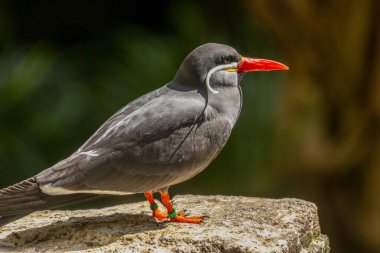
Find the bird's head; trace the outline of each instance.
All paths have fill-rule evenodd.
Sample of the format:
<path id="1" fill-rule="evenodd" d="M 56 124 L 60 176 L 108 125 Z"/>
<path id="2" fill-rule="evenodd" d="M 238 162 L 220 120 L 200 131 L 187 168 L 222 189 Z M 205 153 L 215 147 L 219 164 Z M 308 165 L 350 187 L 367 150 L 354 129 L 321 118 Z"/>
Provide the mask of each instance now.
<path id="1" fill-rule="evenodd" d="M 198 87 L 205 84 L 209 91 L 213 93 L 218 93 L 218 89 L 222 89 L 226 87 L 235 86 L 239 85 L 240 78 L 244 73 L 254 71 L 288 70 L 288 67 L 278 62 L 264 59 L 256 59 L 242 56 L 233 48 L 226 45 L 214 43 L 207 43 L 196 48 L 184 59 L 174 79 L 177 83 L 188 86 L 194 87 Z"/>

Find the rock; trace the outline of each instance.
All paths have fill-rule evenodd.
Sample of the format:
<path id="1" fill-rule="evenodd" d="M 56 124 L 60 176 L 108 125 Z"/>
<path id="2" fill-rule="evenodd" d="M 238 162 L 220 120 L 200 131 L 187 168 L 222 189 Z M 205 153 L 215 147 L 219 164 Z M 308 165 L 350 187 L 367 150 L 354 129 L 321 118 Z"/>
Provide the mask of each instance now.
<path id="1" fill-rule="evenodd" d="M 112 207 L 100 209 L 65 211 L 45 211 L 37 212 L 0 228 L 0 252 L 22 251 L 37 252 L 71 251 L 90 252 L 259 252 L 300 252 L 305 253 L 330 252 L 328 237 L 321 234 L 317 212 L 317 207 L 312 203 L 296 199 L 279 199 L 279 200 L 231 196 L 200 196 L 186 195 L 174 197 L 175 205 L 178 209 L 183 208 L 191 208 L 193 215 L 206 214 L 210 217 L 201 225 L 164 222 L 159 223 L 149 216 L 150 212 L 147 202 L 120 205 Z"/>

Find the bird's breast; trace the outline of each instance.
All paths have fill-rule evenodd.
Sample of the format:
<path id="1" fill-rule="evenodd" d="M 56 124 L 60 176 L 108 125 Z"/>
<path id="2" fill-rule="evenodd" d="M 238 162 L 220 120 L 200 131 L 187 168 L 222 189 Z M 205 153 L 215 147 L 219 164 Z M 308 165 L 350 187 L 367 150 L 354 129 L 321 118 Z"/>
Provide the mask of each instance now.
<path id="1" fill-rule="evenodd" d="M 144 143 L 143 146 L 135 146 L 128 150 L 126 156 L 128 159 L 129 163 L 139 164 L 140 172 L 145 173 L 150 176 L 156 175 L 160 178 L 160 187 L 157 188 L 168 186 L 182 182 L 194 176 L 206 168 L 221 150 L 227 141 L 232 129 L 231 125 L 228 121 L 220 119 L 214 119 L 210 120 L 204 120 L 196 124 L 190 125 L 176 130 L 167 136 L 151 143 Z M 130 161 L 132 157 L 134 161 Z"/>

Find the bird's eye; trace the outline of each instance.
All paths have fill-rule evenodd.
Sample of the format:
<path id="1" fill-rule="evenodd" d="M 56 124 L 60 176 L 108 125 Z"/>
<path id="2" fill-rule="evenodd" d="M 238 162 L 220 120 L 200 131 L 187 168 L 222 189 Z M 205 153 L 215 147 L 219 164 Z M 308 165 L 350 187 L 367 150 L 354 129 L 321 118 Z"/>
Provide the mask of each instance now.
<path id="1" fill-rule="evenodd" d="M 227 64 L 231 62 L 231 58 L 229 57 L 223 57 L 222 61 L 223 61 L 224 64 Z"/>

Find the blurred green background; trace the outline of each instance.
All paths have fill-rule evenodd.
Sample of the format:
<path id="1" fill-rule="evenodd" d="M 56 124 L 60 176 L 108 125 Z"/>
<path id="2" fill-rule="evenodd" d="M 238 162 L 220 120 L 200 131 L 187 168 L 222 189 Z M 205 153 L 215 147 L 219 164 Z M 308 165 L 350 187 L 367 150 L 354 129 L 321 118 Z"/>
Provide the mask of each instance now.
<path id="1" fill-rule="evenodd" d="M 349 1 L 273 1 L 268 0 L 226 1 L 155 1 L 151 3 L 120 1 L 10 1 L 0 1 L 0 186 L 5 187 L 45 169 L 74 152 L 110 115 L 132 100 L 170 81 L 184 57 L 194 48 L 206 42 L 217 42 L 234 46 L 242 55 L 278 60 L 290 66 L 289 72 L 252 73 L 243 79 L 244 105 L 240 118 L 226 147 L 209 168 L 196 177 L 171 189 L 172 194 L 227 194 L 276 198 L 295 197 L 315 202 L 318 206 L 323 233 L 328 235 L 334 252 L 380 252 L 380 1 Z M 143 198 L 143 196 L 112 198 L 101 204 L 119 203 Z M 91 203 L 92 208 L 101 203 Z"/>

